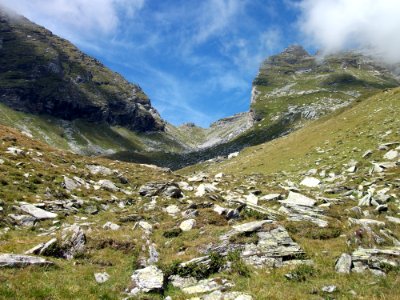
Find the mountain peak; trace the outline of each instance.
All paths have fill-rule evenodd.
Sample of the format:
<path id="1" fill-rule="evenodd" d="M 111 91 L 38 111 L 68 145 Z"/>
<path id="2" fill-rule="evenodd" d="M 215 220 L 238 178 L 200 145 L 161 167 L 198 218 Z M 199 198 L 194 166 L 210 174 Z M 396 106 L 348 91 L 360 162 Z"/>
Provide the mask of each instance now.
<path id="1" fill-rule="evenodd" d="M 295 45 L 291 45 L 284 50 L 280 55 L 289 55 L 297 57 L 306 57 L 311 55 L 300 45 L 294 44 Z"/>

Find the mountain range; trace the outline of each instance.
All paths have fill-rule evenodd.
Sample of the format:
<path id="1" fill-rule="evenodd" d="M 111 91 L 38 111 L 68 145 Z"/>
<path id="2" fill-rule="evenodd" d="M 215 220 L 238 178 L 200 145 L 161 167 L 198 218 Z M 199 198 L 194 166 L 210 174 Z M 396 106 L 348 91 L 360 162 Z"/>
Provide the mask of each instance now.
<path id="1" fill-rule="evenodd" d="M 397 299 L 400 292 L 398 281 L 400 266 L 400 76 L 398 65 L 388 64 L 360 49 L 328 55 L 310 54 L 301 45 L 294 45 L 264 60 L 252 84 L 248 111 L 219 120 L 204 129 L 192 123 L 175 126 L 162 119 L 138 83 L 131 83 L 67 41 L 25 18 L 0 8 L 0 299 L 190 299 L 194 300 L 311 299 Z"/>

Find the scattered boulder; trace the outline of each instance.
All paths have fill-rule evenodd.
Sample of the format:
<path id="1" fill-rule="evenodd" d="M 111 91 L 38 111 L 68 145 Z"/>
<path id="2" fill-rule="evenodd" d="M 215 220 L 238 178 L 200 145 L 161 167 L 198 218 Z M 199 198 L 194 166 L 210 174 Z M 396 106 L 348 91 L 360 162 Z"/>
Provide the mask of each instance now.
<path id="1" fill-rule="evenodd" d="M 72 191 L 78 189 L 79 185 L 72 179 L 66 176 L 64 176 L 64 180 L 62 184 L 63 187 L 68 191 Z"/>
<path id="2" fill-rule="evenodd" d="M 200 294 L 214 291 L 218 290 L 225 289 L 232 286 L 227 280 L 219 278 L 214 278 L 212 279 L 207 279 L 201 280 L 197 282 L 193 285 L 183 287 L 182 290 L 185 294 Z"/>
<path id="3" fill-rule="evenodd" d="M 198 297 L 191 298 L 190 300 L 250 300 L 254 299 L 249 295 L 241 292 L 227 292 L 215 291 L 211 293 L 210 294 Z"/>
<path id="4" fill-rule="evenodd" d="M 133 275 L 131 276 L 132 282 L 132 287 L 127 290 L 130 295 L 135 295 L 142 292 L 151 292 L 162 291 L 164 284 L 164 275 L 162 271 L 155 266 L 150 266 L 145 268 L 134 271 Z"/>
<path id="5" fill-rule="evenodd" d="M 325 293 L 333 293 L 337 291 L 337 287 L 334 285 L 330 285 L 322 287 L 321 291 Z"/>

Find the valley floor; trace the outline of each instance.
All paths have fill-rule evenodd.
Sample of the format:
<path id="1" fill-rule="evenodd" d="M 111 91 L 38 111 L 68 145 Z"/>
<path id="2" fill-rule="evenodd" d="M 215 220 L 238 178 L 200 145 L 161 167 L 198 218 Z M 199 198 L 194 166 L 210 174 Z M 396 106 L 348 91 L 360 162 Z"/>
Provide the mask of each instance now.
<path id="1" fill-rule="evenodd" d="M 153 166 L 133 164 L 98 158 L 90 158 L 55 149 L 33 140 L 16 130 L 0 126 L 0 269 L 0 299 L 7 299 L 222 299 L 397 299 L 400 294 L 400 166 L 400 89 L 394 89 L 378 94 L 315 122 L 287 136 L 268 143 L 245 149 L 236 157 L 221 163 L 205 163 L 175 172 Z"/>

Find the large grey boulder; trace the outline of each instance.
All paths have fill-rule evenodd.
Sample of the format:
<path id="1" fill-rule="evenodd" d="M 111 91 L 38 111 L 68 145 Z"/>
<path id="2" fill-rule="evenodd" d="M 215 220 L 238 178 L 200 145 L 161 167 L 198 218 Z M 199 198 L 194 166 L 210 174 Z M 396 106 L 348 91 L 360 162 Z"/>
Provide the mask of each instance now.
<path id="1" fill-rule="evenodd" d="M 131 295 L 135 295 L 142 292 L 159 291 L 163 289 L 164 283 L 164 275 L 162 271 L 155 266 L 150 266 L 145 268 L 134 271 L 133 275 L 131 276 L 132 282 L 132 288 L 127 292 Z"/>
<path id="2" fill-rule="evenodd" d="M 31 204 L 25 204 L 20 206 L 20 209 L 26 213 L 30 214 L 30 215 L 39 220 L 52 219 L 57 218 L 58 215 L 54 213 L 46 211 Z"/>
<path id="3" fill-rule="evenodd" d="M 320 181 L 320 180 L 314 177 L 305 177 L 300 183 L 300 185 L 305 186 L 311 188 L 315 188 L 319 186 L 321 182 Z"/>
<path id="4" fill-rule="evenodd" d="M 178 184 L 174 183 L 156 182 L 150 182 L 144 185 L 142 185 L 139 189 L 139 194 L 142 196 L 150 197 L 160 195 L 162 194 L 168 197 L 175 198 L 179 198 L 183 197 L 182 191 L 181 190 Z"/>
<path id="5" fill-rule="evenodd" d="M 0 254 L 0 267 L 7 267 L 16 268 L 29 266 L 33 265 L 40 266 L 46 266 L 53 265 L 53 263 L 42 258 L 37 257 L 33 256 L 14 254 Z"/>
<path id="6" fill-rule="evenodd" d="M 112 192 L 116 192 L 120 190 L 119 189 L 112 181 L 105 179 L 101 180 L 99 180 L 98 183 L 102 189 Z"/>

